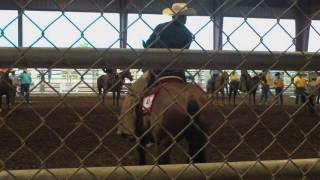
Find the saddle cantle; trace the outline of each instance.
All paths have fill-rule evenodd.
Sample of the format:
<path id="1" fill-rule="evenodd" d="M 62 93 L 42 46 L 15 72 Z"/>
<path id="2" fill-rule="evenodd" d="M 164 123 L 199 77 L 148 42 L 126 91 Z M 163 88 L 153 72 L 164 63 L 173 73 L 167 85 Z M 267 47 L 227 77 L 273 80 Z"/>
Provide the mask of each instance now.
<path id="1" fill-rule="evenodd" d="M 154 86 L 146 93 L 145 94 L 143 98 L 142 97 L 141 108 L 144 116 L 150 113 L 152 109 L 154 100 L 155 100 L 160 91 L 162 85 L 166 83 L 171 82 L 185 83 L 185 82 L 181 77 L 175 76 L 165 76 L 161 77 L 156 81 Z"/>

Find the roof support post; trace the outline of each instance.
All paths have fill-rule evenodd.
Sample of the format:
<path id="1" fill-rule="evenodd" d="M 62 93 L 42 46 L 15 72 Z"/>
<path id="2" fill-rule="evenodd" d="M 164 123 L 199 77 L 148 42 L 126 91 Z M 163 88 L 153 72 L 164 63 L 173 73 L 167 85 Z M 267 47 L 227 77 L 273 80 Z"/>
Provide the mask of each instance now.
<path id="1" fill-rule="evenodd" d="M 311 19 L 309 18 L 310 14 L 309 8 L 310 6 L 310 2 L 308 1 L 299 1 L 296 8 L 295 16 L 295 21 L 296 41 L 295 39 L 296 47 L 296 51 L 308 51 L 309 34 L 311 23 Z"/>
<path id="2" fill-rule="evenodd" d="M 23 10 L 19 9 L 18 12 L 18 18 L 17 16 L 18 20 L 18 47 L 22 47 L 23 45 Z"/>
<path id="3" fill-rule="evenodd" d="M 126 48 L 127 46 L 127 33 L 128 19 L 127 4 L 127 0 L 121 0 L 119 1 L 120 11 L 120 48 Z"/>
<path id="4" fill-rule="evenodd" d="M 223 17 L 220 13 L 214 16 L 214 35 L 213 39 L 214 45 L 214 50 L 222 50 L 222 37 L 223 21 Z"/>

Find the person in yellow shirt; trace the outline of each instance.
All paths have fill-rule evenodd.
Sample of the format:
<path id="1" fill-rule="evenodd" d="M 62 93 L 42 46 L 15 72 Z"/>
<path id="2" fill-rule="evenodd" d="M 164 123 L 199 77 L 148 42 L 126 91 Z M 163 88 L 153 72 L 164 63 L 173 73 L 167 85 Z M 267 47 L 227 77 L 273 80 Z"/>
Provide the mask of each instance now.
<path id="1" fill-rule="evenodd" d="M 305 92 L 306 84 L 306 80 L 302 74 L 300 73 L 298 73 L 296 77 L 294 79 L 294 84 L 296 89 L 295 91 L 296 95 L 296 99 L 295 103 L 297 104 L 301 103 L 301 104 L 305 102 Z"/>
<path id="2" fill-rule="evenodd" d="M 229 103 L 231 103 L 231 97 L 233 94 L 233 102 L 235 105 L 235 98 L 238 92 L 239 84 L 239 79 L 235 71 L 232 71 L 229 77 L 230 82 L 229 80 L 230 87 L 229 90 Z"/>
<path id="3" fill-rule="evenodd" d="M 270 86 L 272 85 L 272 79 L 271 75 L 269 71 L 266 70 L 262 72 L 261 77 L 262 90 L 260 99 L 260 103 L 262 104 L 266 104 L 268 100 L 268 94 L 270 90 Z"/>
<path id="4" fill-rule="evenodd" d="M 232 71 L 230 75 L 230 82 L 233 81 L 239 81 L 237 74 L 236 75 L 235 71 Z"/>
<path id="5" fill-rule="evenodd" d="M 284 82 L 283 78 L 281 78 L 280 74 L 278 71 L 275 75 L 276 77 L 274 81 L 275 92 L 277 99 L 278 97 L 278 103 L 279 101 L 280 105 L 283 105 L 283 94 Z"/>

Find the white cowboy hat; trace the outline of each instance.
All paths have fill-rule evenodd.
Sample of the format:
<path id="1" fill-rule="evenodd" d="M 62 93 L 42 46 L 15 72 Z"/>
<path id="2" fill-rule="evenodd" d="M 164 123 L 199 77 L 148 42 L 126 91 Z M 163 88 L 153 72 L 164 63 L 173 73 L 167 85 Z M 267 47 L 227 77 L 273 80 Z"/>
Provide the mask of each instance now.
<path id="1" fill-rule="evenodd" d="M 163 9 L 162 14 L 163 12 L 163 15 L 169 16 L 178 15 L 182 15 L 189 16 L 196 15 L 196 10 L 192 8 L 188 8 L 186 3 L 174 3 L 171 8 L 167 8 Z"/>

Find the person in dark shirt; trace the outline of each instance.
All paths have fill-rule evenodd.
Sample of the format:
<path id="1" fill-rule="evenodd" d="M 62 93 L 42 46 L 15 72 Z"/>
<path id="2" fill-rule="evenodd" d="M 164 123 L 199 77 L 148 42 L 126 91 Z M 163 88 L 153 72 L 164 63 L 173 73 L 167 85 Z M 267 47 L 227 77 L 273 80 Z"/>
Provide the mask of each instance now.
<path id="1" fill-rule="evenodd" d="M 190 45 L 192 41 L 192 33 L 188 30 L 186 26 L 185 26 L 188 15 L 194 15 L 196 14 L 195 10 L 191 8 L 187 8 L 186 3 L 174 3 L 171 8 L 167 8 L 163 10 L 163 14 L 166 15 L 172 16 L 172 21 L 160 24 L 156 27 L 151 35 L 147 41 L 143 43 L 144 48 L 159 48 L 180 49 L 189 49 Z M 155 80 L 155 75 L 160 76 L 158 77 L 165 76 L 176 76 L 180 77 L 185 81 L 186 79 L 184 70 L 176 70 L 172 69 L 163 71 L 163 73 L 161 69 L 154 69 L 149 79 L 148 85 L 151 85 Z"/>
<path id="2" fill-rule="evenodd" d="M 188 49 L 192 41 L 192 34 L 185 26 L 187 16 L 196 14 L 195 10 L 187 7 L 185 3 L 174 3 L 171 8 L 167 8 L 163 10 L 163 14 L 166 15 L 172 16 L 172 21 L 160 24 L 156 27 L 151 35 L 147 41 L 143 43 L 144 48 L 158 48 L 181 49 Z M 155 73 L 158 77 L 165 76 L 176 76 L 180 77 L 185 80 L 184 70 L 177 70 L 173 69 L 167 70 L 162 71 L 162 69 L 153 69 L 152 73 L 149 71 L 145 71 L 143 75 L 133 83 L 129 90 L 122 104 L 120 119 L 120 124 L 118 127 L 117 133 L 123 137 L 133 137 L 136 127 L 135 121 L 136 117 L 135 108 L 132 108 L 138 99 L 135 98 L 143 96 L 144 89 L 152 85 L 156 78 Z"/>

